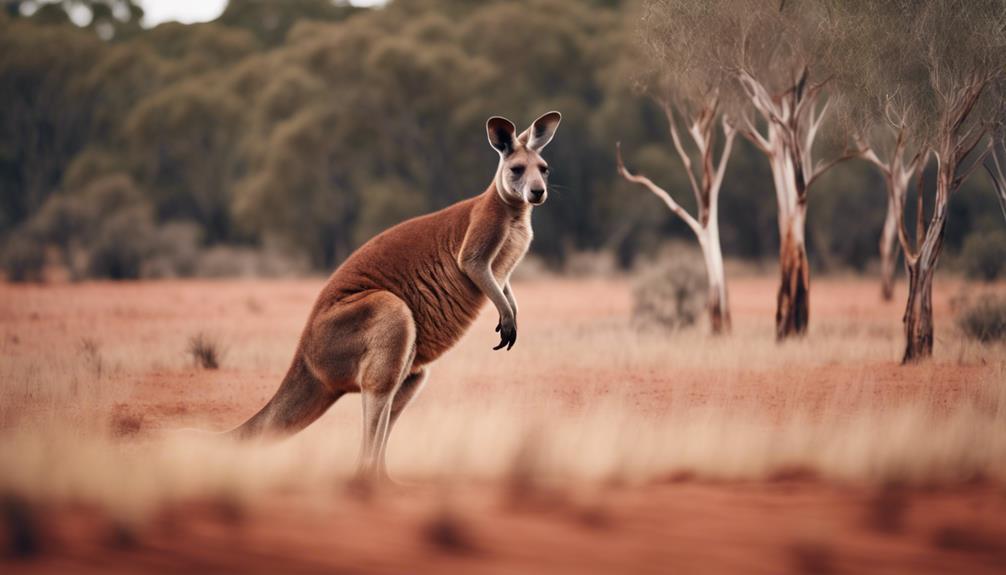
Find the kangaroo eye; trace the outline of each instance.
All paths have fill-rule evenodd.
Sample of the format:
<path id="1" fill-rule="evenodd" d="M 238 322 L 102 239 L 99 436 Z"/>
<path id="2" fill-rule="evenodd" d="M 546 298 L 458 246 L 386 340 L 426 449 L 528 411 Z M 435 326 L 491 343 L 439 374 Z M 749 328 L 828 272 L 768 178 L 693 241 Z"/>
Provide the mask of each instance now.
<path id="1" fill-rule="evenodd" d="M 523 174 L 525 170 L 525 166 L 512 166 L 510 169 L 512 174 L 519 177 Z"/>
<path id="2" fill-rule="evenodd" d="M 550 171 L 548 167 L 546 166 L 544 167 L 542 167 L 540 171 L 542 175 L 547 177 L 549 175 Z"/>

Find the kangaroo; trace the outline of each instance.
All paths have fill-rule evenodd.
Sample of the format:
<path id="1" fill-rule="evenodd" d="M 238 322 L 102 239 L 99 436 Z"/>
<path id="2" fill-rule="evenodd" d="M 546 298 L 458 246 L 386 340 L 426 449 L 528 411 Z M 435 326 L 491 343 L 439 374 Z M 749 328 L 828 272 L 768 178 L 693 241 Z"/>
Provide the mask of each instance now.
<path id="1" fill-rule="evenodd" d="M 424 387 L 428 365 L 452 347 L 469 328 L 487 298 L 498 310 L 500 342 L 493 349 L 511 349 L 517 340 L 517 304 L 509 282 L 511 274 L 528 249 L 532 239 L 531 210 L 547 199 L 548 166 L 539 153 L 551 141 L 562 116 L 554 111 L 544 114 L 517 136 L 514 124 L 503 117 L 491 116 L 486 125 L 488 140 L 500 157 L 494 179 L 483 193 L 434 213 L 402 222 L 369 240 L 338 267 L 323 288 L 309 316 L 290 367 L 277 392 L 259 412 L 228 434 L 240 438 L 294 434 L 319 418 L 342 394 L 361 392 L 363 412 L 363 438 L 359 466 L 360 476 L 386 477 L 385 452 L 390 430 L 408 404 Z"/>

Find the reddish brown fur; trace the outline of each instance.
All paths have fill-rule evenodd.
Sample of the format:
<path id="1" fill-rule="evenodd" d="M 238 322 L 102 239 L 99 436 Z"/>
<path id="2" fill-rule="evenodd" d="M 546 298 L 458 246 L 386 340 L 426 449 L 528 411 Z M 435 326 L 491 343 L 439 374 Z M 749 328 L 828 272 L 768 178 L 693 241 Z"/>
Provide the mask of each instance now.
<path id="1" fill-rule="evenodd" d="M 502 157 L 495 179 L 482 194 L 439 211 L 398 224 L 365 243 L 334 272 L 323 289 L 309 317 L 290 369 L 276 394 L 263 409 L 232 433 L 240 437 L 296 432 L 314 421 L 338 398 L 349 391 L 363 393 L 364 429 L 362 469 L 367 472 L 383 472 L 384 448 L 390 428 L 425 380 L 425 366 L 451 348 L 471 325 L 488 296 L 500 312 L 501 346 L 512 346 L 516 338 L 516 304 L 509 286 L 509 276 L 526 252 L 532 238 L 530 217 L 532 204 L 544 202 L 544 175 L 547 169 L 537 152 L 549 141 L 559 120 L 557 112 L 544 115 L 520 136 L 515 136 L 512 123 L 493 117 L 487 127 L 491 141 Z M 523 168 L 520 174 L 513 173 L 513 167 Z"/>

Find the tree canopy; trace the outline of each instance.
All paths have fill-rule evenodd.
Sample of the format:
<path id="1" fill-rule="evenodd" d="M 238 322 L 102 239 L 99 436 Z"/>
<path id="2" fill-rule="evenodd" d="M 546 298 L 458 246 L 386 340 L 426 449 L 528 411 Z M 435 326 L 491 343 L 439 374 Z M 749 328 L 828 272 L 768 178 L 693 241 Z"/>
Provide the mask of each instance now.
<path id="1" fill-rule="evenodd" d="M 138 26 L 142 11 L 129 0 L 87 1 L 96 22 L 82 27 L 66 19 L 63 2 L 25 16 L 18 7 L 0 15 L 0 237 L 4 241 L 26 231 L 51 200 L 85 195 L 90 185 L 114 176 L 130 183 L 155 228 L 180 223 L 197 226 L 201 244 L 280 245 L 307 256 L 317 269 L 330 269 L 368 237 L 395 222 L 481 192 L 489 182 L 497 160 L 485 140 L 483 123 L 490 115 L 504 115 L 522 125 L 549 108 L 563 111 L 563 130 L 547 151 L 556 189 L 547 206 L 535 212 L 535 252 L 556 265 L 577 250 L 613 249 L 625 264 L 669 237 L 690 233 L 684 224 L 667 215 L 657 199 L 638 193 L 618 177 L 612 148 L 616 140 L 633 150 L 633 165 L 664 185 L 687 191 L 688 181 L 670 143 L 662 110 L 636 88 L 650 65 L 637 38 L 641 26 L 655 25 L 637 2 L 544 0 L 468 2 L 436 0 L 394 1 L 379 9 L 360 9 L 328 0 L 232 0 L 218 21 L 192 25 L 167 23 L 148 30 Z M 831 50 L 790 20 L 754 19 L 735 2 L 694 2 L 688 14 L 672 13 L 674 26 L 705 27 L 688 59 L 671 60 L 682 39 L 666 34 L 663 89 L 683 94 L 730 71 L 727 63 L 750 66 L 789 56 L 793 42 L 826 60 Z M 811 207 L 809 250 L 814 265 L 863 266 L 871 259 L 881 221 L 854 209 L 884 197 L 868 164 L 847 164 L 821 179 L 814 193 L 828 197 Z M 778 245 L 769 171 L 750 144 L 739 142 L 724 179 L 720 217 L 725 255 L 748 258 L 774 258 Z M 998 209 L 988 181 L 976 177 L 953 201 L 955 227 L 948 231 L 947 244 L 956 250 L 969 232 L 1002 222 L 984 218 Z M 111 14 L 115 31 L 99 31 L 96 21 Z M 788 1 L 787 13 L 806 4 L 808 10 L 827 3 Z M 773 34 L 733 34 L 758 27 Z M 685 191 L 684 208 L 696 209 Z M 823 65 L 810 73 L 827 74 Z"/>

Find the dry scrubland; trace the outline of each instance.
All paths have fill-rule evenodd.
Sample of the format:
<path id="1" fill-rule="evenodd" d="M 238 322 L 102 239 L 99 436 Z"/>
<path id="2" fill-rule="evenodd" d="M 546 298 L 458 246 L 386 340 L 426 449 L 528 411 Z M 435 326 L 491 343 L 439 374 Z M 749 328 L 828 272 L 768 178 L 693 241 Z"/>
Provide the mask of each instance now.
<path id="1" fill-rule="evenodd" d="M 237 446 L 182 429 L 225 430 L 240 423 L 269 399 L 284 371 L 321 280 L 139 283 L 0 287 L 0 492 L 8 552 L 29 557 L 4 565 L 27 570 L 280 570 L 437 571 L 586 570 L 804 572 L 998 572 L 1006 564 L 1006 347 L 965 341 L 952 323 L 951 299 L 966 290 L 1004 290 L 1003 284 L 979 288 L 948 279 L 936 285 L 937 352 L 933 362 L 900 368 L 903 283 L 892 304 L 881 304 L 876 283 L 859 279 L 820 279 L 813 284 L 811 333 L 804 339 L 779 345 L 773 341 L 774 277 L 750 277 L 732 284 L 735 334 L 715 339 L 698 329 L 670 335 L 637 332 L 630 327 L 631 285 L 627 280 L 535 279 L 514 285 L 520 306 L 518 345 L 510 352 L 493 352 L 495 317 L 487 310 L 460 345 L 434 366 L 427 388 L 393 430 L 389 468 L 406 486 L 388 491 L 349 485 L 359 443 L 359 399 L 348 395 L 305 433 L 279 444 Z M 190 350 L 197 336 L 218 355 L 219 370 L 198 366 Z"/>

